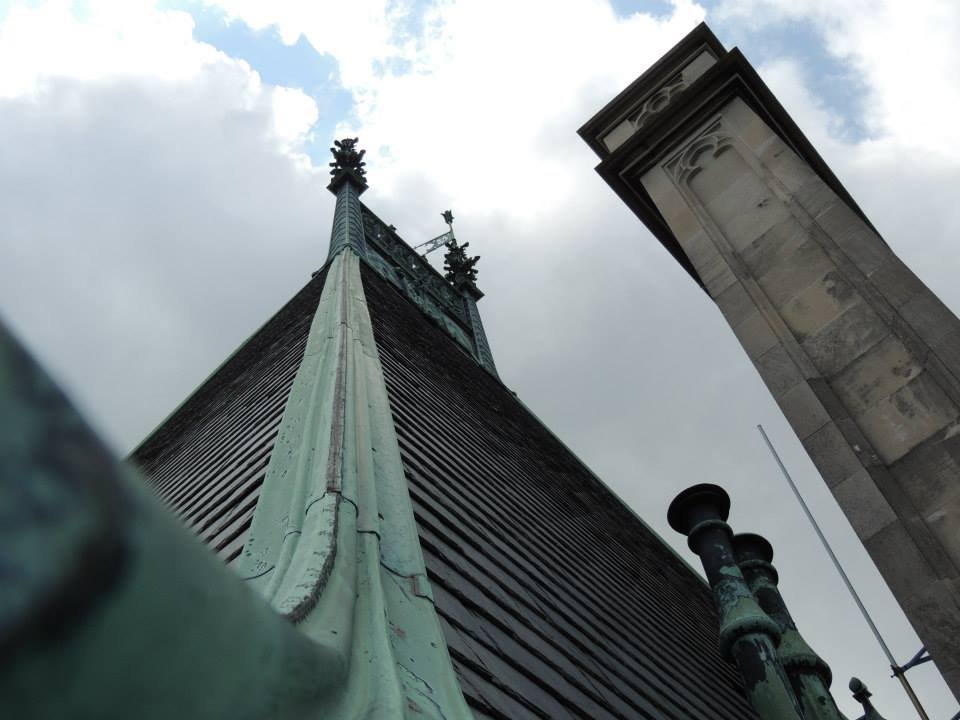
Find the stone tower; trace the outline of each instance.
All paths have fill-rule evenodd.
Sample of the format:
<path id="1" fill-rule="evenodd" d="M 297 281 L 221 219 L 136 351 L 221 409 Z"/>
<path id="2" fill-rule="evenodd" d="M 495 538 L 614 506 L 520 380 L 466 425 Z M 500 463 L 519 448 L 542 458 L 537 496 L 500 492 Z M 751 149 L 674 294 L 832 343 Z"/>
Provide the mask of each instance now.
<path id="1" fill-rule="evenodd" d="M 960 696 L 960 391 L 960 322 L 895 255 L 737 48 L 727 52 L 706 26 L 700 25 L 578 131 L 602 160 L 596 170 L 717 304 L 900 603 L 954 694 Z"/>

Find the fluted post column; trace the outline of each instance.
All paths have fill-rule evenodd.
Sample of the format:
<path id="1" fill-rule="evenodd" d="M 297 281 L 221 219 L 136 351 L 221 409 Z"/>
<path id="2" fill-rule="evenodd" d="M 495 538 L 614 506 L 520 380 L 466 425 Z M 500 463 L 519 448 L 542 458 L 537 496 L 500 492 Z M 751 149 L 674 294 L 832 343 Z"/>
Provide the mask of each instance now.
<path id="1" fill-rule="evenodd" d="M 762 609 L 779 627 L 782 634 L 777 652 L 795 692 L 806 720 L 847 720 L 837 706 L 829 690 L 832 679 L 830 668 L 805 641 L 798 631 L 795 623 L 778 589 L 778 573 L 772 564 L 773 550 L 769 542 L 758 534 L 736 534 L 732 542 L 735 558 L 754 596 Z"/>
<path id="2" fill-rule="evenodd" d="M 748 701 L 763 720 L 796 720 L 802 716 L 787 676 L 775 651 L 781 632 L 776 623 L 760 608 L 738 566 L 731 546 L 732 532 L 727 522 L 730 500 L 725 491 L 716 485 L 700 484 L 681 492 L 672 502 L 668 511 L 668 521 L 674 530 L 688 536 L 688 545 L 701 559 L 720 617 L 720 648 L 725 656 L 735 661 L 741 672 Z"/>

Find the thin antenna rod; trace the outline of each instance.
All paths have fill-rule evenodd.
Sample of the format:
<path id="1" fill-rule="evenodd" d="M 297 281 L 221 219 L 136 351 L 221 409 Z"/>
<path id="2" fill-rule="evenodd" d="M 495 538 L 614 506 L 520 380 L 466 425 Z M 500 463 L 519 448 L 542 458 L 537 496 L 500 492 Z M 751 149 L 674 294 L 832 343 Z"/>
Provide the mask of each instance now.
<path id="1" fill-rule="evenodd" d="M 894 674 L 900 681 L 904 689 L 922 720 L 930 720 L 901 668 L 897 664 L 892 654 L 856 591 L 805 501 L 762 426 L 758 424 L 758 429 L 787 482 L 848 590 L 887 658 Z"/>

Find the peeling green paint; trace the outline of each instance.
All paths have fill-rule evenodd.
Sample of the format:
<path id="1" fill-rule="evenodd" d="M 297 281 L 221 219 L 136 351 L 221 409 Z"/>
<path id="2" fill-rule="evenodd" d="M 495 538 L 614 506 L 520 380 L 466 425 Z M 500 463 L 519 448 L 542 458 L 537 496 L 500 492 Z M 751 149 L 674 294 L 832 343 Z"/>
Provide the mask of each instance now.
<path id="1" fill-rule="evenodd" d="M 733 548 L 738 565 L 760 607 L 777 625 L 781 633 L 777 653 L 795 692 L 806 720 L 847 720 L 837 706 L 830 692 L 831 676 L 830 668 L 806 642 L 799 632 L 778 589 L 778 574 L 771 562 L 773 555 L 772 547 L 763 537 L 753 534 L 739 534 L 733 537 Z"/>

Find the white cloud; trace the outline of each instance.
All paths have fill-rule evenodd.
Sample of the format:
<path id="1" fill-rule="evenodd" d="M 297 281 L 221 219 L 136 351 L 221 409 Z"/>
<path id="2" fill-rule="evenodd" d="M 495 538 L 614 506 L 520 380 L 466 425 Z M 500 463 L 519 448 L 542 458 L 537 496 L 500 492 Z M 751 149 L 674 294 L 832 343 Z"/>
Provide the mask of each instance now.
<path id="1" fill-rule="evenodd" d="M 239 19 L 255 30 L 275 27 L 284 43 L 293 45 L 303 34 L 318 52 L 332 55 L 338 62 L 341 80 L 344 86 L 351 89 L 368 84 L 376 75 L 376 63 L 404 56 L 403 48 L 395 42 L 395 24 L 408 13 L 407 3 L 387 0 L 351 0 L 347 2 L 304 2 L 300 0 L 203 0 L 206 4 L 219 7 L 232 19 Z"/>
<path id="2" fill-rule="evenodd" d="M 953 164 L 960 160 L 960 132 L 953 116 L 960 103 L 960 43 L 960 4 L 952 0 L 884 0 L 880 2 L 861 0 L 838 2 L 827 0 L 727 0 L 720 6 L 719 15 L 760 28 L 772 22 L 807 21 L 823 36 L 827 51 L 852 69 L 866 89 L 863 122 L 876 141 L 890 140 L 915 151 L 932 153 Z"/>
<path id="3" fill-rule="evenodd" d="M 67 386 L 117 448 L 128 449 L 264 318 L 263 301 L 277 307 L 322 259 L 324 240 L 313 235 L 319 189 L 301 147 L 318 115 L 315 102 L 299 90 L 264 85 L 248 65 L 192 39 L 193 20 L 187 13 L 159 11 L 150 3 L 93 0 L 79 17 L 69 2 L 14 4 L 0 26 L 0 129 L 5 143 L 0 159 L 0 216 L 5 219 L 0 241 L 0 307 L 4 316 Z M 299 259 L 269 270 L 275 253 Z"/>
<path id="4" fill-rule="evenodd" d="M 44 4 L 14 3 L 0 28 L 0 95 L 10 97 L 36 92 L 45 77 L 68 77 L 89 81 L 110 77 L 136 76 L 180 80 L 191 78 L 206 64 L 228 60 L 212 47 L 194 42 L 191 36 L 193 21 L 189 14 L 178 12 L 158 12 L 152 8 L 153 3 L 142 0 L 91 0 L 82 19 L 73 10 L 74 2 L 58 0 Z"/>
<path id="5" fill-rule="evenodd" d="M 13 4 L 0 29 L 0 97 L 11 98 L 41 94 L 50 82 L 66 78 L 87 82 L 113 82 L 126 78 L 158 80 L 185 85 L 197 81 L 201 74 L 211 72 L 229 75 L 234 86 L 230 101 L 239 109 L 249 110 L 262 105 L 272 107 L 272 129 L 282 149 L 298 153 L 318 115 L 317 103 L 299 89 L 265 86 L 245 61 L 233 59 L 207 44 L 193 40 L 194 19 L 186 12 L 156 9 L 154 0 L 87 0 L 80 14 L 71 0 L 53 0 L 42 4 L 18 2 Z"/>

